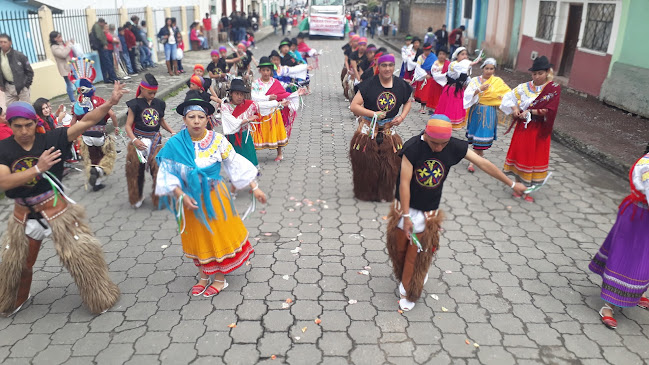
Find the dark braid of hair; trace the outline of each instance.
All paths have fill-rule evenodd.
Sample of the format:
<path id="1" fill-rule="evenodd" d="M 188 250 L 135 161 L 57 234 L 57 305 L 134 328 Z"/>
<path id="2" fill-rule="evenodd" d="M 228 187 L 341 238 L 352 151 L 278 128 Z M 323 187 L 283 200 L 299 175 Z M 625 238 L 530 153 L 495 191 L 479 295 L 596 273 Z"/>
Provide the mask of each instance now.
<path id="1" fill-rule="evenodd" d="M 447 74 L 447 84 L 455 87 L 454 96 L 458 97 L 457 96 L 461 89 L 462 91 L 464 87 L 464 85 L 469 75 L 465 74 L 460 74 L 460 76 L 456 79 L 451 78 Z M 447 89 L 447 93 L 448 95 L 448 90 L 451 88 Z"/>

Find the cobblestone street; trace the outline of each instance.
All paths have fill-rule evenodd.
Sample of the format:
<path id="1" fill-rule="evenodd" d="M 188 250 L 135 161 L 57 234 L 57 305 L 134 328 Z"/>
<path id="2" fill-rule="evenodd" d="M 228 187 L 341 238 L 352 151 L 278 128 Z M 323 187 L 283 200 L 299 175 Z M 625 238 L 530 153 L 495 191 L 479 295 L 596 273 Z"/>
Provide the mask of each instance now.
<path id="1" fill-rule="evenodd" d="M 245 221 L 255 252 L 247 265 L 227 276 L 230 287 L 211 299 L 189 296 L 197 271 L 191 260 L 184 257 L 174 216 L 168 211 L 154 211 L 149 197 L 141 208 L 134 211 L 128 203 L 124 173 L 125 147 L 120 144 L 117 166 L 105 189 L 95 193 L 85 190 L 82 172 L 71 173 L 64 181 L 70 196 L 85 207 L 91 226 L 102 243 L 112 278 L 123 292 L 119 303 L 104 315 L 94 316 L 83 306 L 75 284 L 60 263 L 50 239 L 45 241 L 36 264 L 31 303 L 11 319 L 0 318 L 0 363 L 5 364 L 279 364 L 562 364 L 639 364 L 649 362 L 649 313 L 635 307 L 616 311 L 617 331 L 608 330 L 599 320 L 601 278 L 588 270 L 588 264 L 614 223 L 618 205 L 628 193 L 628 182 L 556 143 L 552 144 L 549 184 L 535 193 L 536 204 L 513 198 L 510 189 L 481 171 L 469 174 L 466 161 L 454 167 L 446 183 L 440 208 L 446 213 L 440 251 L 433 262 L 422 297 L 412 311 L 399 314 L 397 286 L 384 245 L 389 204 L 360 202 L 353 198 L 351 169 L 348 157 L 349 142 L 357 125 L 340 88 L 343 41 L 317 39 L 306 42 L 324 53 L 310 83 L 313 93 L 306 97 L 281 163 L 274 162 L 275 151 L 257 151 L 261 167 L 260 186 L 270 199 Z M 423 129 L 427 118 L 413 109 L 398 131 L 405 141 Z M 484 156 L 502 168 L 511 135 L 504 136 L 500 126 L 498 139 Z M 167 100 L 166 120 L 178 131 L 182 119 L 173 109 L 184 99 L 185 90 Z M 276 48 L 282 38 L 271 35 L 252 50 L 257 60 Z M 0 228 L 3 232 L 12 208 L 10 199 L 0 200 Z M 243 190 L 235 201 L 240 213 L 251 203 L 249 192 Z M 150 179 L 147 175 L 145 194 L 150 194 Z M 464 140 L 464 130 L 453 133 Z"/>

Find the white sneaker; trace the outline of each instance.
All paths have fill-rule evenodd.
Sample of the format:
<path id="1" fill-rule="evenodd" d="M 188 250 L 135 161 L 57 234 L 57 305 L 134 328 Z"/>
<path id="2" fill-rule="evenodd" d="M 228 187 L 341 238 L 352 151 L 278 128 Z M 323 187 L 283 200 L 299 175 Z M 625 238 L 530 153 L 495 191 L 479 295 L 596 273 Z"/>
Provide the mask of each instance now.
<path id="1" fill-rule="evenodd" d="M 137 209 L 141 207 L 145 198 L 143 196 L 139 201 L 134 204 L 133 207 L 135 209 Z"/>
<path id="2" fill-rule="evenodd" d="M 412 310 L 414 308 L 415 304 L 414 302 L 411 302 L 404 298 L 403 298 L 399 300 L 399 305 L 401 309 L 401 310 L 406 311 Z"/>

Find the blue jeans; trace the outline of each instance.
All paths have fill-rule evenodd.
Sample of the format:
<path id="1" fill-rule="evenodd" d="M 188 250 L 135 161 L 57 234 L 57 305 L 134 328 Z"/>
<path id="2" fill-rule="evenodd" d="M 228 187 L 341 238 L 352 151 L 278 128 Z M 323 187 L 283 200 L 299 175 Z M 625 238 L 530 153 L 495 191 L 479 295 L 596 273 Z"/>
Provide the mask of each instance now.
<path id="1" fill-rule="evenodd" d="M 208 47 L 208 41 L 206 37 L 198 36 L 200 37 L 197 37 L 200 42 L 202 50 L 203 49 L 207 49 Z"/>
<path id="2" fill-rule="evenodd" d="M 124 63 L 127 69 L 127 72 L 130 74 L 134 73 L 134 69 L 133 68 L 128 50 L 126 50 L 120 54 L 120 56 Z"/>
<path id="3" fill-rule="evenodd" d="M 242 27 L 238 28 L 238 42 L 247 40 L 246 39 L 246 29 L 245 27 Z"/>
<path id="4" fill-rule="evenodd" d="M 151 50 L 146 46 L 142 45 L 141 47 L 140 45 L 140 63 L 144 66 L 149 67 L 153 66 L 152 55 Z"/>
<path id="5" fill-rule="evenodd" d="M 111 83 L 118 79 L 115 72 L 113 61 L 113 51 L 105 48 L 100 51 L 100 61 L 104 82 Z"/>
<path id="6" fill-rule="evenodd" d="M 360 36 L 362 37 L 366 37 L 366 31 L 367 27 L 360 27 Z"/>
<path id="7" fill-rule="evenodd" d="M 68 76 L 63 76 L 63 78 L 66 84 L 66 91 L 69 98 L 71 102 L 74 102 L 75 100 L 75 88 Z"/>
<path id="8" fill-rule="evenodd" d="M 176 59 L 177 45 L 178 44 L 172 44 L 166 43 L 164 46 L 165 60 L 167 61 L 171 61 Z"/>

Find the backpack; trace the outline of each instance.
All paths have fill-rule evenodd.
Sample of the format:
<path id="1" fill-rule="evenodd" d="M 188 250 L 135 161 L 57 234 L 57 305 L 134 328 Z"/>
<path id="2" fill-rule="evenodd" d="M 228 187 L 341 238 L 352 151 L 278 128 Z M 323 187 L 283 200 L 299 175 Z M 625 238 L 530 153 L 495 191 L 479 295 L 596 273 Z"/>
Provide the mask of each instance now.
<path id="1" fill-rule="evenodd" d="M 103 49 L 103 45 L 101 41 L 97 38 L 93 31 L 92 30 L 89 34 L 89 43 L 92 50 L 94 50 L 98 51 Z"/>

